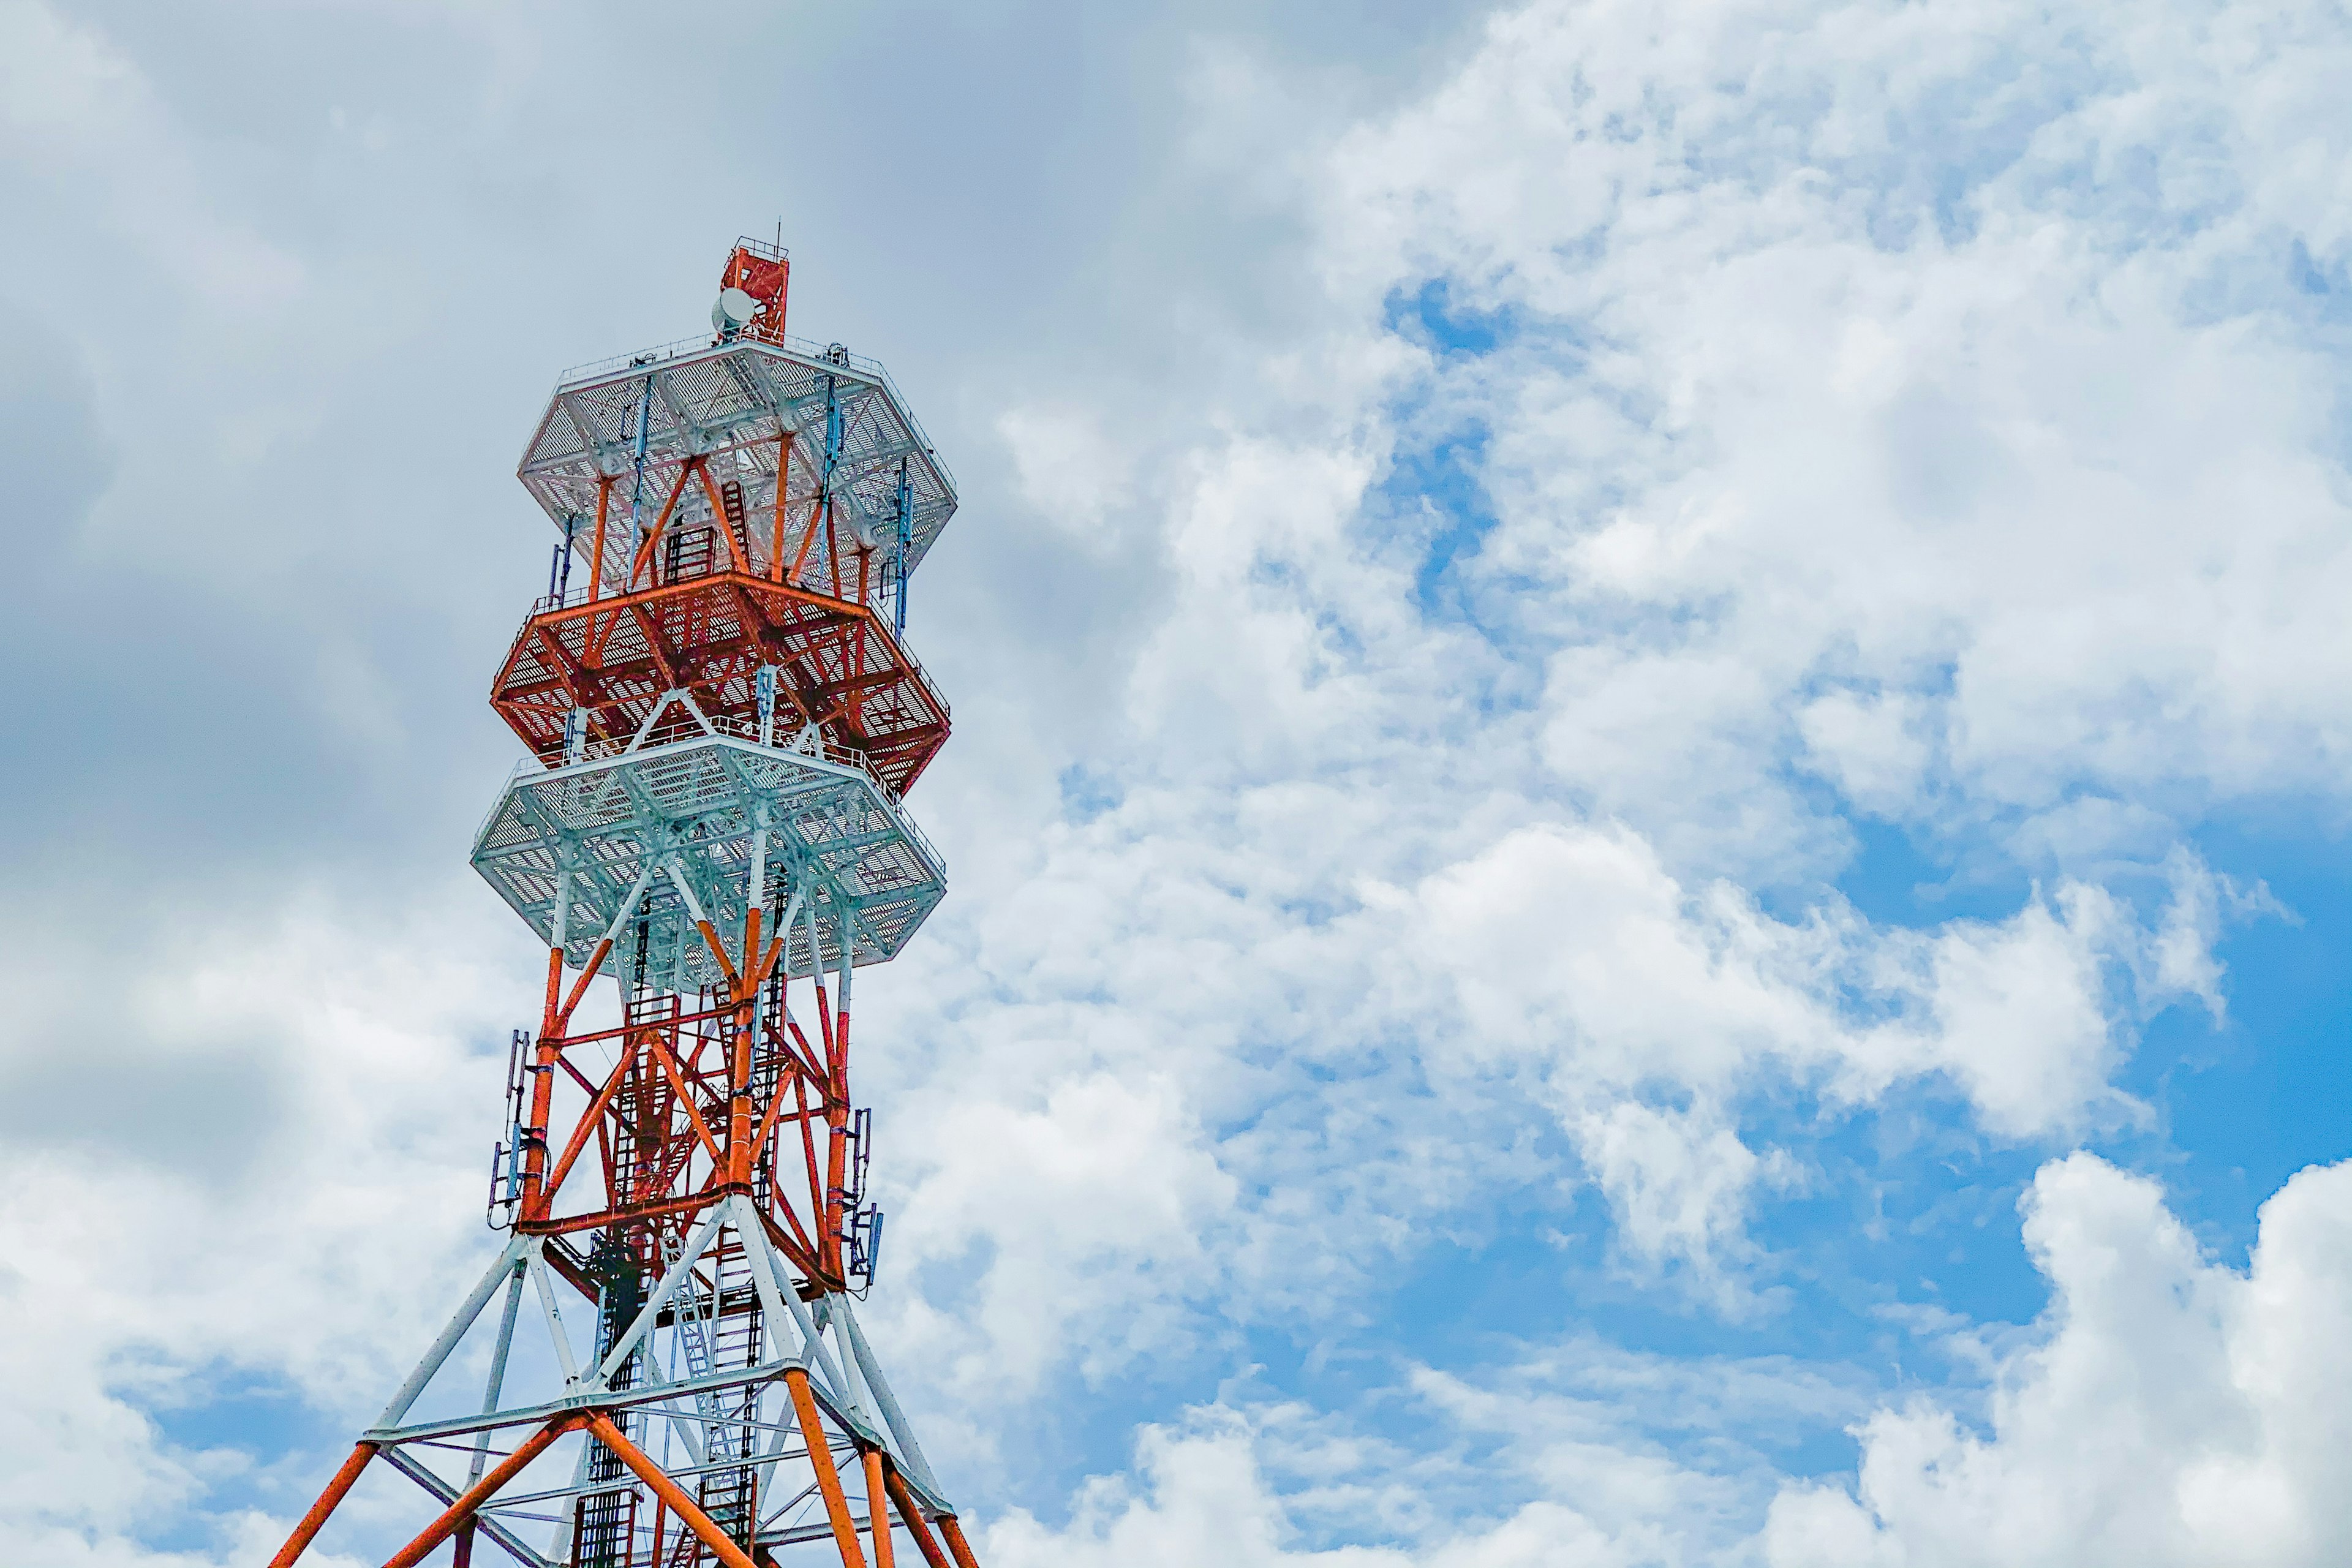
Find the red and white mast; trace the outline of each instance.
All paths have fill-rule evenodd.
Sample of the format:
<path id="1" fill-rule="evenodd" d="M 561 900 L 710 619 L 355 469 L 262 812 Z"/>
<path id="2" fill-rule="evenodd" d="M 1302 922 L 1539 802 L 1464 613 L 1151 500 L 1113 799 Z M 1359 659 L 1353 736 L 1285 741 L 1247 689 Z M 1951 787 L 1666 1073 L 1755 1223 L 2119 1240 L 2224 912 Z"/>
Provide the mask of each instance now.
<path id="1" fill-rule="evenodd" d="M 424 1527 L 387 1568 L 494 1551 L 530 1568 L 679 1568 L 820 1562 L 890 1568 L 903 1542 L 936 1568 L 976 1568 L 968 1543 L 857 1321 L 855 1305 L 874 1282 L 883 1217 L 865 1195 L 872 1118 L 851 1100 L 849 997 L 856 968 L 892 958 L 944 893 L 944 866 L 900 803 L 948 735 L 948 706 L 902 645 L 909 577 L 957 506 L 952 479 L 878 364 L 784 334 L 789 259 L 781 249 L 742 240 L 727 259 L 710 334 L 565 374 L 531 439 L 519 476 L 562 532 L 547 593 L 520 628 L 493 686 L 492 703 L 530 750 L 476 839 L 473 864 L 550 946 L 539 1028 L 516 1036 L 488 1212 L 508 1242 L 272 1563 L 293 1564 L 359 1478 L 380 1461 L 423 1490 Z"/>

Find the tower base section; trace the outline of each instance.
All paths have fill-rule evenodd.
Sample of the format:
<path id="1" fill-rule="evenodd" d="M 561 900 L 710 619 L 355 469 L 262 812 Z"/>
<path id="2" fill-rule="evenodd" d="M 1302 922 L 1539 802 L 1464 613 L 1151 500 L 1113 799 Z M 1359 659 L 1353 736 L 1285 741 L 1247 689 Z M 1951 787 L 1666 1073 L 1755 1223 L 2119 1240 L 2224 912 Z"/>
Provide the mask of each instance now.
<path id="1" fill-rule="evenodd" d="M 484 1552 L 532 1568 L 783 1568 L 798 1563 L 896 1568 L 901 1552 L 932 1568 L 977 1568 L 956 1516 L 918 1447 L 845 1294 L 804 1298 L 749 1198 L 728 1194 L 683 1238 L 664 1244 L 658 1274 L 576 1254 L 551 1235 L 515 1235 L 271 1563 L 291 1568 L 356 1483 L 376 1468 L 402 1476 L 421 1493 L 418 1531 L 385 1563 L 391 1568 L 444 1560 L 467 1566 Z M 461 1364 L 482 1369 L 480 1384 L 458 1374 Z"/>

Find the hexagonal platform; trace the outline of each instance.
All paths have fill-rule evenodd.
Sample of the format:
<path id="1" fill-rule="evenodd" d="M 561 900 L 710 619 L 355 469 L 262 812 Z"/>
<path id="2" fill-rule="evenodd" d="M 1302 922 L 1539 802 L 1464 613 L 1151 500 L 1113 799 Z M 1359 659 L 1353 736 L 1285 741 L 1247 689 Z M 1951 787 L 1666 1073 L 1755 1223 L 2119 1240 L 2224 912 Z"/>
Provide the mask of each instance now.
<path id="1" fill-rule="evenodd" d="M 719 733 L 705 724 L 698 737 L 546 771 L 529 763 L 510 782 L 477 837 L 471 862 L 539 935 L 551 943 L 559 879 L 570 868 L 571 904 L 565 925 L 565 962 L 581 966 L 628 906 L 610 967 L 636 963 L 641 942 L 646 973 L 659 984 L 688 990 L 718 983 L 721 974 L 695 926 L 696 908 L 715 924 L 737 965 L 756 847 L 763 837 L 769 926 L 801 896 L 814 918 L 794 917 L 783 963 L 793 975 L 837 967 L 845 944 L 853 965 L 886 961 L 896 954 L 945 893 L 945 864 L 876 779 L 850 762 Z"/>
<path id="2" fill-rule="evenodd" d="M 573 370 L 560 383 L 520 466 L 519 476 L 609 595 L 646 585 L 637 544 L 657 531 L 658 513 L 676 494 L 687 525 L 709 522 L 720 531 L 716 544 L 741 571 L 871 603 L 883 569 L 901 580 L 919 563 L 958 505 L 953 479 L 882 366 L 834 345 L 740 339 L 688 341 Z M 701 462 L 708 484 L 683 483 L 688 463 Z M 708 494 L 733 486 L 721 518 Z M 608 539 L 600 552 L 594 539 L 601 505 Z"/>

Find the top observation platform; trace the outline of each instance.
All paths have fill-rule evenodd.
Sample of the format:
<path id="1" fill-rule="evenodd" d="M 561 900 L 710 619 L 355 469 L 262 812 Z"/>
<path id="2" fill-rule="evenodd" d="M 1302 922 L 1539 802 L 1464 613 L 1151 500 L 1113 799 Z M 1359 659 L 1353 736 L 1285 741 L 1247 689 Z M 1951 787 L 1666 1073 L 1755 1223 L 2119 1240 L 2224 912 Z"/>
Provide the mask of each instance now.
<path id="1" fill-rule="evenodd" d="M 519 478 L 565 537 L 572 563 L 586 568 L 584 592 L 562 570 L 556 591 L 566 600 L 595 598 L 648 586 L 659 573 L 665 542 L 709 530 L 723 567 L 860 604 L 897 602 L 902 625 L 905 584 L 958 506 L 954 479 L 883 367 L 843 349 L 783 334 L 783 254 L 745 240 L 730 258 L 711 333 L 577 367 L 562 375 L 518 468 Z"/>

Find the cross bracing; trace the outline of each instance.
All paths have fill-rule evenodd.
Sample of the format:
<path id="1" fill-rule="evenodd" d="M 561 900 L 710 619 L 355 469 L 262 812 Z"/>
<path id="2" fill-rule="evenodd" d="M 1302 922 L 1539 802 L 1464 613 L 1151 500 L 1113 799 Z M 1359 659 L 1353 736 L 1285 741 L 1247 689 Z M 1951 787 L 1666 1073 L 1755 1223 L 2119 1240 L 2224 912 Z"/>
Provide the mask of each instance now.
<path id="1" fill-rule="evenodd" d="M 415 1563 L 463 1529 L 527 1568 L 603 1562 L 615 1563 L 797 1563 L 807 1547 L 835 1563 L 845 1533 L 872 1548 L 890 1517 L 934 1563 L 968 1556 L 959 1527 L 846 1297 L 823 1291 L 780 1254 L 749 1195 L 721 1197 L 701 1221 L 667 1245 L 651 1289 L 615 1302 L 610 1283 L 592 1280 L 590 1321 L 569 1321 L 554 1303 L 581 1265 L 556 1237 L 516 1233 L 361 1439 L 342 1485 L 376 1458 L 443 1505 L 443 1516 L 392 1563 Z M 465 1370 L 488 1363 L 487 1381 L 470 1383 Z"/>

